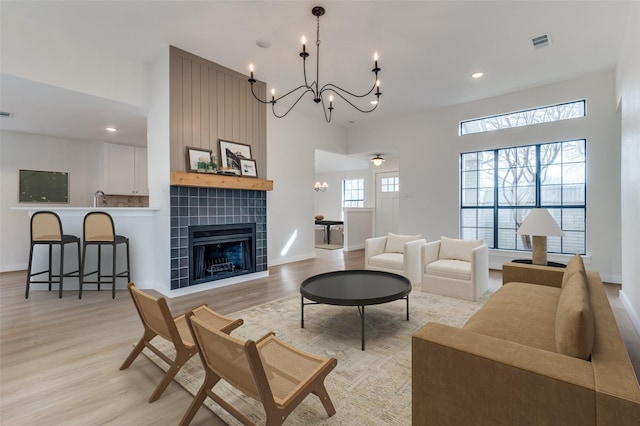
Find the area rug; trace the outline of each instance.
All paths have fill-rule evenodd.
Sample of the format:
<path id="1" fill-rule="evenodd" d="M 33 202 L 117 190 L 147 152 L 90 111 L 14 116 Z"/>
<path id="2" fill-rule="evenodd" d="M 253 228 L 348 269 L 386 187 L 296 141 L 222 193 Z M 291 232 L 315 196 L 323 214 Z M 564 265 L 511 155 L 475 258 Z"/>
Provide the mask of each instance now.
<path id="1" fill-rule="evenodd" d="M 357 308 L 323 305 L 305 306 L 305 329 L 300 328 L 300 296 L 294 296 L 268 303 L 229 315 L 244 320 L 244 324 L 231 334 L 246 339 L 256 339 L 273 330 L 278 337 L 300 349 L 322 357 L 335 357 L 338 361 L 337 367 L 327 377 L 325 385 L 337 411 L 330 419 L 316 396 L 309 395 L 286 420 L 285 425 L 411 425 L 411 334 L 431 320 L 460 328 L 488 299 L 490 294 L 485 294 L 477 303 L 415 291 L 410 294 L 410 320 L 406 321 L 406 302 L 402 300 L 380 305 L 367 306 L 365 318 L 366 351 L 360 349 L 360 318 Z M 265 424 L 264 411 L 259 403 L 245 396 L 225 383 L 218 383 L 213 389 L 257 424 Z M 175 380 L 194 395 L 201 385 L 204 374 L 200 359 L 196 354 L 180 371 Z M 204 404 L 228 425 L 240 425 L 238 421 L 208 398 Z M 168 367 L 146 348 L 143 353 L 163 369 Z M 167 350 L 169 343 L 153 342 Z"/>
<path id="2" fill-rule="evenodd" d="M 315 248 L 322 249 L 331 250 L 342 249 L 343 247 L 343 245 L 333 244 L 318 244 L 320 245 L 316 245 Z"/>

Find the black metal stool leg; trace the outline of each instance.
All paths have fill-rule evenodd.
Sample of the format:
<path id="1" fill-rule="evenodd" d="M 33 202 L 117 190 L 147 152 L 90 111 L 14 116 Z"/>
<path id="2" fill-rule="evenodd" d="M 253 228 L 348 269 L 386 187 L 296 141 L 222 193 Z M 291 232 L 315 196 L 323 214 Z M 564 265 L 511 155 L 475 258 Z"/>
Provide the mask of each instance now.
<path id="1" fill-rule="evenodd" d="M 60 261 L 59 282 L 59 298 L 61 299 L 63 294 L 63 290 L 64 268 L 64 254 L 65 248 L 64 244 L 60 244 Z"/>
<path id="2" fill-rule="evenodd" d="M 115 299 L 116 275 L 116 267 L 117 249 L 116 251 L 117 244 L 113 242 L 113 248 L 112 269 L 112 299 Z"/>
<path id="3" fill-rule="evenodd" d="M 83 281 L 85 272 L 86 260 L 86 253 L 87 243 L 85 242 L 84 241 L 82 253 L 81 264 L 79 275 L 80 275 L 79 282 L 79 299 L 83 298 L 82 297 L 83 285 Z"/>
<path id="4" fill-rule="evenodd" d="M 51 291 L 52 289 L 52 278 L 53 280 L 52 273 L 52 245 L 50 242 L 48 245 L 48 269 L 48 290 Z"/>
<path id="5" fill-rule="evenodd" d="M 98 257 L 97 276 L 97 290 L 100 291 L 101 289 L 101 249 L 102 245 L 98 243 Z"/>
<path id="6" fill-rule="evenodd" d="M 34 247 L 34 243 L 31 243 L 30 248 L 29 261 L 28 265 L 27 278 L 25 295 L 25 299 L 28 299 L 29 295 L 30 283 L 31 279 L 32 263 Z"/>

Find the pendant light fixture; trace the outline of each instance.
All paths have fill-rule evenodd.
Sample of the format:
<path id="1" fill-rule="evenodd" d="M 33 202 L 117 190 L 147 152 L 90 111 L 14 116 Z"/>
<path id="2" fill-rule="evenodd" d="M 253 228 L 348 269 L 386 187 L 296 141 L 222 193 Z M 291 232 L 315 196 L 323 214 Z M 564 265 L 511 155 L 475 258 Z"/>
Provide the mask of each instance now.
<path id="1" fill-rule="evenodd" d="M 376 154 L 370 161 L 376 166 L 378 166 L 382 165 L 385 161 L 385 160 L 380 154 Z"/>
<path id="2" fill-rule="evenodd" d="M 334 95 L 340 98 L 357 110 L 364 113 L 369 113 L 376 109 L 379 104 L 379 99 L 381 95 L 378 74 L 381 70 L 378 66 L 378 54 L 374 53 L 374 66 L 372 70 L 374 77 L 373 85 L 368 92 L 361 94 L 355 94 L 332 83 L 326 83 L 321 86 L 319 73 L 320 65 L 320 17 L 325 14 L 325 8 L 317 6 L 312 9 L 312 14 L 317 18 L 316 54 L 316 79 L 309 84 L 306 69 L 306 60 L 310 54 L 306 51 L 306 38 L 302 36 L 302 50 L 299 55 L 303 61 L 303 84 L 287 92 L 283 96 L 276 97 L 275 89 L 271 89 L 271 100 L 262 100 L 254 93 L 254 84 L 256 80 L 254 76 L 254 65 L 250 64 L 250 76 L 248 80 L 251 84 L 251 91 L 256 100 L 265 104 L 271 104 L 274 116 L 281 118 L 287 115 L 306 93 L 312 93 L 313 101 L 322 106 L 326 121 L 330 123 L 332 116 Z M 375 91 L 375 98 L 369 102 L 374 106 L 368 109 L 359 108 L 355 103 L 357 99 L 367 97 Z M 276 103 L 294 94 L 298 95 L 297 99 L 292 96 L 290 106 L 281 113 L 276 112 Z"/>

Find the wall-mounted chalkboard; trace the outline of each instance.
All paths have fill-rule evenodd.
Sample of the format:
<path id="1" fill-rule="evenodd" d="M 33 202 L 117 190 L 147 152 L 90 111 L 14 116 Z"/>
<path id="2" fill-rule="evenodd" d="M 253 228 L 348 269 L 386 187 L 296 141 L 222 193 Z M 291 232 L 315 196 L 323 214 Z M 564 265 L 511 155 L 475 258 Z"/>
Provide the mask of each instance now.
<path id="1" fill-rule="evenodd" d="M 39 171 L 29 170 L 19 170 L 19 202 L 57 203 L 69 203 L 69 174 L 65 172 Z"/>

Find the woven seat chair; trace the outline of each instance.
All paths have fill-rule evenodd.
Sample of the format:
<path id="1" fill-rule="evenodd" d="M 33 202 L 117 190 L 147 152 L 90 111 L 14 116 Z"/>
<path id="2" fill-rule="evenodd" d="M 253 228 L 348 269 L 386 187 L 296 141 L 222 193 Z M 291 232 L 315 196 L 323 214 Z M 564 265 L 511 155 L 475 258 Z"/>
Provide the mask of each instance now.
<path id="1" fill-rule="evenodd" d="M 266 425 L 280 425 L 297 406 L 311 393 L 315 394 L 320 400 L 329 417 L 335 414 L 335 409 L 324 385 L 325 377 L 338 365 L 335 358 L 323 359 L 298 350 L 276 338 L 271 332 L 257 341 L 242 341 L 223 333 L 207 324 L 194 313 L 187 312 L 187 321 L 196 342 L 205 372 L 205 379 L 180 423 L 185 426 L 190 423 L 207 396 L 245 425 L 253 425 L 250 419 L 213 391 L 213 387 L 222 379 L 250 397 L 262 403 L 266 414 Z"/>
<path id="2" fill-rule="evenodd" d="M 198 350 L 190 332 L 184 314 L 173 318 L 165 299 L 151 296 L 136 288 L 134 283 L 129 283 L 128 287 L 133 301 L 144 327 L 144 332 L 142 337 L 120 367 L 121 370 L 128 368 L 135 359 L 142 351 L 146 347 L 168 364 L 169 368 L 163 378 L 149 398 L 149 403 L 157 400 L 167 387 L 180 369 Z M 224 333 L 229 333 L 244 322 L 240 319 L 231 319 L 218 314 L 210 309 L 205 305 L 200 305 L 191 311 L 196 317 L 209 326 Z M 150 341 L 159 335 L 174 345 L 176 354 L 173 360 L 157 348 Z"/>
<path id="3" fill-rule="evenodd" d="M 116 234 L 113 219 L 108 213 L 95 211 L 85 215 L 83 223 L 83 248 L 81 272 L 82 279 L 79 288 L 79 298 L 82 298 L 83 284 L 97 284 L 97 290 L 100 291 L 102 284 L 112 284 L 112 298 L 115 298 L 116 282 L 117 278 L 126 278 L 127 282 L 131 281 L 130 272 L 129 238 Z M 112 264 L 111 273 L 103 273 L 102 266 L 102 246 L 112 246 Z M 86 272 L 87 258 L 87 247 L 93 245 L 97 246 L 97 269 L 90 272 Z M 120 272 L 116 272 L 117 248 L 121 244 L 125 244 L 126 252 L 126 269 Z M 92 281 L 86 279 L 86 277 L 96 274 L 96 279 Z"/>
<path id="4" fill-rule="evenodd" d="M 31 242 L 29 256 L 25 296 L 28 300 L 31 283 L 32 284 L 46 283 L 50 292 L 52 289 L 52 284 L 59 284 L 59 298 L 62 298 L 63 292 L 63 282 L 65 277 L 78 277 L 81 284 L 82 278 L 79 271 L 81 263 L 80 246 L 80 238 L 74 235 L 64 235 L 61 222 L 59 217 L 55 212 L 49 211 L 39 211 L 32 215 L 30 223 Z M 32 272 L 34 249 L 36 245 L 48 245 L 48 269 L 40 272 Z M 68 272 L 64 273 L 64 253 L 66 244 L 77 244 L 77 252 L 78 270 Z M 53 274 L 53 258 L 52 253 L 54 244 L 60 247 L 59 264 L 59 270 L 58 274 Z M 47 273 L 47 280 L 35 281 L 31 278 Z"/>

